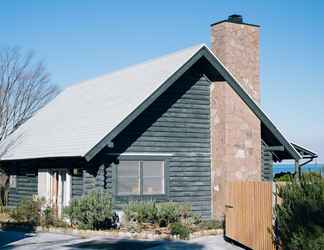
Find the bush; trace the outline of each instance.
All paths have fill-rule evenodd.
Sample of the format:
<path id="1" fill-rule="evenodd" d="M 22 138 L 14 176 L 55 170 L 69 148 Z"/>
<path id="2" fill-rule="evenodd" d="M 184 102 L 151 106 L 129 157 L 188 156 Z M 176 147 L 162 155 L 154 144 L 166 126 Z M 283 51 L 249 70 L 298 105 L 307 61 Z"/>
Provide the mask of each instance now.
<path id="1" fill-rule="evenodd" d="M 274 181 L 283 182 L 287 182 L 291 181 L 292 177 L 293 179 L 293 174 L 289 172 L 283 172 L 275 174 L 274 179 Z"/>
<path id="2" fill-rule="evenodd" d="M 172 223 L 178 222 L 182 219 L 186 219 L 190 216 L 189 213 L 191 213 L 191 207 L 190 205 L 177 203 L 171 202 L 168 202 L 164 203 L 159 203 L 157 206 L 157 210 L 158 224 L 163 227 L 164 227 Z"/>
<path id="3" fill-rule="evenodd" d="M 110 195 L 104 192 L 100 191 L 94 191 L 87 195 L 80 198 L 81 199 L 72 200 L 70 205 L 64 209 L 64 213 L 70 220 L 71 224 L 75 225 L 82 229 L 104 229 L 112 227 L 113 222 L 112 203 Z"/>
<path id="4" fill-rule="evenodd" d="M 147 223 L 155 223 L 155 222 L 157 218 L 157 210 L 156 206 L 154 202 L 131 202 L 124 208 L 124 212 L 127 220 L 128 222 Z"/>
<path id="5" fill-rule="evenodd" d="M 176 222 L 170 225 L 170 231 L 172 235 L 175 235 L 180 237 L 180 239 L 189 239 L 190 235 L 191 232 L 189 227 L 186 225 L 179 222 Z"/>
<path id="6" fill-rule="evenodd" d="M 198 225 L 199 228 L 202 229 L 208 230 L 215 229 L 219 229 L 223 228 L 223 223 L 222 221 L 214 220 L 203 220 L 205 221 L 201 221 Z"/>
<path id="7" fill-rule="evenodd" d="M 21 223 L 29 223 L 32 225 L 40 225 L 41 218 L 42 214 L 42 208 L 45 203 L 45 199 L 41 199 L 36 197 L 32 197 L 34 198 L 30 200 L 24 200 L 15 208 L 10 211 L 10 217 L 14 219 L 16 222 Z"/>
<path id="8" fill-rule="evenodd" d="M 315 175 L 303 175 L 299 182 L 292 179 L 292 182 L 280 187 L 278 194 L 282 201 L 281 205 L 276 205 L 275 210 L 277 225 L 274 229 L 276 237 L 276 243 L 282 245 L 282 249 L 315 250 L 324 249 L 324 179 Z"/>
<path id="9" fill-rule="evenodd" d="M 124 209 L 125 216 L 128 222 L 146 223 L 157 224 L 161 226 L 161 227 L 165 227 L 172 223 L 177 222 L 182 220 L 186 220 L 190 217 L 193 216 L 190 205 L 171 202 L 158 203 L 152 202 L 132 202 L 127 205 Z"/>
<path id="10" fill-rule="evenodd" d="M 33 197 L 33 200 L 24 200 L 15 208 L 10 210 L 9 214 L 11 218 L 15 220 L 16 222 L 24 224 L 28 224 L 32 226 L 43 226 L 47 227 L 52 226 L 61 226 L 59 227 L 65 226 L 65 222 L 56 217 L 53 212 L 52 208 L 48 206 L 44 208 L 46 202 L 44 198 Z"/>

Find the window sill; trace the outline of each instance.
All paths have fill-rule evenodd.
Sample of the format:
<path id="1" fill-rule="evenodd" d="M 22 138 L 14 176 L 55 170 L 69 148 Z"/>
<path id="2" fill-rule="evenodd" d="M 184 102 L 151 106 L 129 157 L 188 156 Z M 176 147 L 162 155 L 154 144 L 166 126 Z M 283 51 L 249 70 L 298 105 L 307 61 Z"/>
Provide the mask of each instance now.
<path id="1" fill-rule="evenodd" d="M 158 199 L 167 199 L 168 197 L 168 195 L 166 194 L 150 194 L 152 195 L 147 194 L 139 195 L 116 195 L 115 193 L 114 197 L 115 199 L 120 200 L 135 200 L 133 201 L 140 200 L 148 200 L 153 199 L 151 200 Z"/>

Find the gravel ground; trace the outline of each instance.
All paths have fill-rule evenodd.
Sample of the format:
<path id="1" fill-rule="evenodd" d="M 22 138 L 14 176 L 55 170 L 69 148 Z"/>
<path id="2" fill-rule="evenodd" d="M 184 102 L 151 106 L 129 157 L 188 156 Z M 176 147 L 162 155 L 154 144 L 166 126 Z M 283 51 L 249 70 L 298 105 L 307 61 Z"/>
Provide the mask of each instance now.
<path id="1" fill-rule="evenodd" d="M 48 233 L 27 233 L 12 231 L 0 231 L 0 249 L 7 249 L 45 250 L 50 249 L 60 250 L 77 249 L 89 249 L 126 250 L 130 249 L 131 250 L 172 250 L 176 249 L 191 250 L 239 250 L 240 248 L 225 241 L 222 236 L 209 236 L 189 241 L 165 241 L 133 240 L 118 238 L 96 237 L 83 237 L 72 235 Z"/>

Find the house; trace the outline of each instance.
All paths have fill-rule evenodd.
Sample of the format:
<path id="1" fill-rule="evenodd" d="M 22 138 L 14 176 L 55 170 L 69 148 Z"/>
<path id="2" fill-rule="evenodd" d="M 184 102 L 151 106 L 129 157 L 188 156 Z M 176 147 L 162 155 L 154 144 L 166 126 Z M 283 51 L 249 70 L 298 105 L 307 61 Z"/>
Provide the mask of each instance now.
<path id="1" fill-rule="evenodd" d="M 10 176 L 9 206 L 15 206 L 24 198 L 29 198 L 36 194 L 45 198 L 59 211 L 72 200 L 96 189 L 103 189 L 112 194 L 114 207 L 118 208 L 132 200 L 148 200 L 186 202 L 192 204 L 192 209 L 205 218 L 220 217 L 224 214 L 226 181 L 231 180 L 272 180 L 272 163 L 287 159 L 295 160 L 297 168 L 303 159 L 315 157 L 312 152 L 289 142 L 260 107 L 259 50 L 259 26 L 245 23 L 240 15 L 232 15 L 228 19 L 211 25 L 212 40 L 211 50 L 205 45 L 198 45 L 103 76 L 68 87 L 52 101 L 21 126 L 0 145 L 1 165 Z"/>

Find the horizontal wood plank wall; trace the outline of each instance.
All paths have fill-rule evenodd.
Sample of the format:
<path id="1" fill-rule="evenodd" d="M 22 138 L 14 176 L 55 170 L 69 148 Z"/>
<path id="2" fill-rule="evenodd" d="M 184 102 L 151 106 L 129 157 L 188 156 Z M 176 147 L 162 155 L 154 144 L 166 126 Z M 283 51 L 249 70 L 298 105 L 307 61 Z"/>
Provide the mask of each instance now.
<path id="1" fill-rule="evenodd" d="M 210 101 L 209 97 L 210 81 L 204 76 L 195 74 L 195 72 L 190 72 L 180 79 L 133 122 L 114 140 L 115 149 L 109 153 L 170 153 L 174 155 L 167 158 L 167 169 L 168 173 L 167 190 L 167 195 L 163 196 L 145 197 L 149 200 L 154 199 L 161 201 L 167 201 L 186 202 L 191 204 L 194 211 L 200 214 L 205 218 L 211 218 L 211 204 L 210 141 Z M 112 167 L 111 165 L 105 169 L 107 177 L 105 177 L 107 189 L 112 189 L 111 183 Z M 129 197 L 114 197 L 114 203 L 118 205 L 122 205 L 130 199 Z M 85 179 L 86 189 L 91 188 L 93 182 Z M 104 180 L 97 176 L 97 182 L 100 186 Z M 91 179 L 95 178 L 86 174 L 85 178 Z M 132 199 L 140 199 L 136 197 Z"/>
<path id="2" fill-rule="evenodd" d="M 261 167 L 262 180 L 267 181 L 272 181 L 273 177 L 273 163 L 272 154 L 270 151 L 266 150 L 267 145 L 262 140 L 261 149 L 261 157 L 262 169 Z"/>
<path id="3" fill-rule="evenodd" d="M 227 182 L 227 190 L 225 231 L 227 237 L 236 241 L 254 250 L 270 250 L 274 249 L 271 233 L 272 225 L 272 182 L 243 181 L 239 182 Z"/>
<path id="4" fill-rule="evenodd" d="M 83 174 L 77 176 L 73 175 L 72 174 L 71 187 L 71 193 L 72 199 L 75 199 L 81 197 L 83 194 Z"/>
<path id="5" fill-rule="evenodd" d="M 17 206 L 22 200 L 27 199 L 31 199 L 33 195 L 37 195 L 38 191 L 38 179 L 37 175 L 33 174 L 29 175 L 29 174 L 20 173 L 16 178 L 16 188 L 11 188 L 9 189 L 8 200 L 8 206 L 11 207 Z"/>

